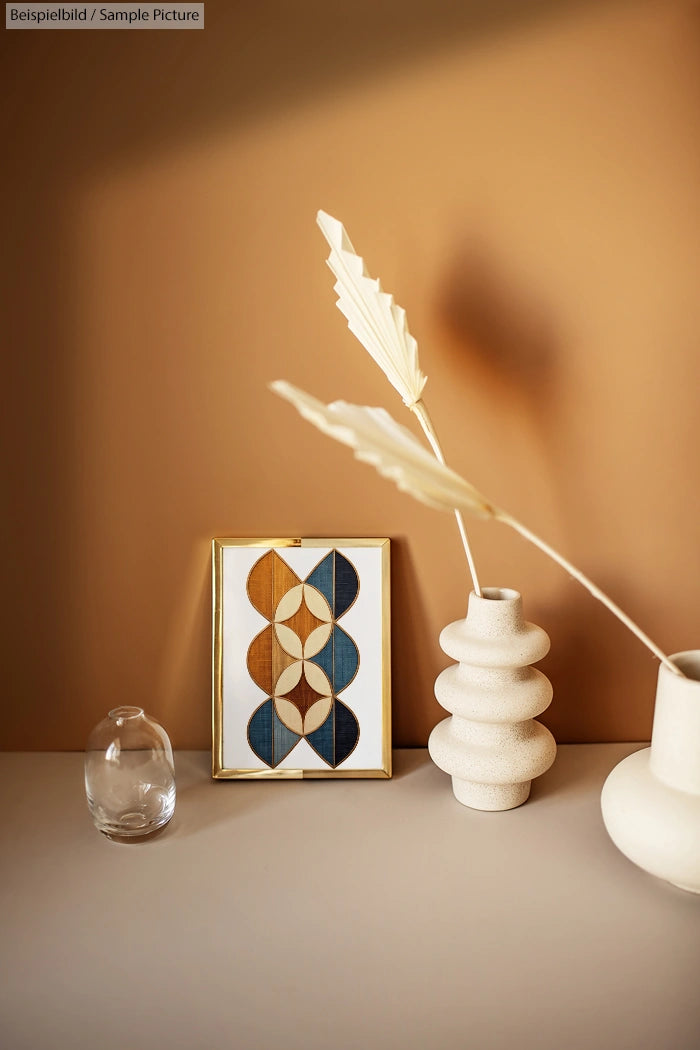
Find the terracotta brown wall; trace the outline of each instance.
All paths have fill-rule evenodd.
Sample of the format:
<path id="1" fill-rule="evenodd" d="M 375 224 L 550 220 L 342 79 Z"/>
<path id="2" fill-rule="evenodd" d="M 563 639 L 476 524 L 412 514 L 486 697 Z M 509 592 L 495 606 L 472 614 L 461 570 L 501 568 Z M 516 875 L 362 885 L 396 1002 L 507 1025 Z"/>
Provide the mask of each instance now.
<path id="1" fill-rule="evenodd" d="M 315 213 L 320 206 L 342 219 L 373 272 L 407 309 L 429 379 L 425 394 L 451 465 L 570 557 L 618 600 L 668 652 L 700 645 L 698 274 L 700 157 L 698 8 L 690 3 L 350 5 L 207 2 L 205 32 L 9 32 L 3 33 L 5 296 L 4 434 L 10 494 L 6 518 L 2 745 L 11 748 L 82 748 L 89 728 L 120 702 L 139 703 L 165 723 L 177 747 L 208 747 L 210 735 L 210 539 L 217 535 L 389 535 L 393 541 L 393 680 L 395 744 L 420 745 L 442 713 L 432 696 L 433 677 L 448 662 L 437 645 L 440 628 L 465 611 L 468 581 L 453 519 L 416 504 L 305 424 L 265 386 L 284 377 L 320 396 L 383 405 L 411 426 L 400 400 L 351 336 L 336 308 Z M 544 719 L 561 741 L 644 739 L 649 735 L 657 661 L 557 567 L 502 526 L 476 522 L 470 529 L 483 583 L 521 589 L 527 616 L 549 630 L 553 650 L 542 666 L 555 685 L 555 701 Z"/>

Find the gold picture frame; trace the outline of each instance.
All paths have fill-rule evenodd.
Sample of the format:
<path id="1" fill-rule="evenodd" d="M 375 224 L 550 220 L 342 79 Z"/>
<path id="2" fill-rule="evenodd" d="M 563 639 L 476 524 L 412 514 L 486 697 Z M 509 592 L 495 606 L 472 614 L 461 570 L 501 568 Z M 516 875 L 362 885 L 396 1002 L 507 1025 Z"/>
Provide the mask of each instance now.
<path id="1" fill-rule="evenodd" d="M 225 779 L 388 778 L 392 776 L 390 645 L 390 542 L 388 538 L 218 538 L 212 541 L 213 579 L 213 704 L 212 777 Z"/>

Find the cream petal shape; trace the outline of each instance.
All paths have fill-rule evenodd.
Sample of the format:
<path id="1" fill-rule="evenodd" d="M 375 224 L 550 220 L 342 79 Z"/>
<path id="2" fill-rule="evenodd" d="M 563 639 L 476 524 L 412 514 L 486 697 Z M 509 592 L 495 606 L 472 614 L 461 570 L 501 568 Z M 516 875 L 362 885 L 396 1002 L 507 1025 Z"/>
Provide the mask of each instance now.
<path id="1" fill-rule="evenodd" d="M 325 433 L 353 449 L 355 457 L 374 466 L 380 474 L 394 481 L 399 489 L 430 506 L 444 510 L 466 509 L 480 517 L 502 516 L 472 485 L 434 457 L 407 429 L 396 422 L 386 410 L 337 401 L 327 405 L 285 381 L 276 381 L 269 385 L 273 391 L 293 404 L 301 415 Z"/>
<path id="2" fill-rule="evenodd" d="M 349 328 L 381 368 L 407 405 L 414 405 L 420 398 L 426 379 L 419 367 L 416 341 L 408 329 L 405 311 L 395 303 L 392 295 L 383 291 L 380 282 L 370 276 L 362 258 L 357 255 L 342 223 L 320 210 L 317 215 L 317 222 L 331 248 L 327 263 L 337 280 L 334 289 L 338 296 L 337 305 L 346 318 Z"/>
<path id="3" fill-rule="evenodd" d="M 305 660 L 318 654 L 326 644 L 331 634 L 332 626 L 331 622 L 320 626 L 310 633 L 303 648 L 303 653 Z"/>
<path id="4" fill-rule="evenodd" d="M 297 707 L 289 701 L 279 698 L 275 698 L 275 707 L 278 715 L 283 724 L 293 732 L 302 735 L 303 733 L 303 719 Z"/>
<path id="5" fill-rule="evenodd" d="M 329 696 L 332 692 L 332 687 L 324 671 L 314 663 L 309 661 L 304 661 L 304 674 L 307 682 L 314 690 L 323 696 Z"/>
<path id="6" fill-rule="evenodd" d="M 317 588 L 307 583 L 303 583 L 304 598 L 306 605 L 309 610 L 316 618 L 325 622 L 329 622 L 332 618 L 332 613 L 329 605 L 324 595 Z"/>
<path id="7" fill-rule="evenodd" d="M 304 594 L 304 585 L 299 584 L 286 592 L 280 600 L 274 614 L 274 622 L 279 623 L 289 619 L 300 608 Z"/>
<path id="8" fill-rule="evenodd" d="M 277 623 L 275 626 L 275 631 L 279 642 L 283 649 L 291 656 L 297 659 L 301 659 L 303 655 L 301 640 L 295 632 L 282 624 Z"/>
<path id="9" fill-rule="evenodd" d="M 308 734 L 319 728 L 325 721 L 331 709 L 332 697 L 324 697 L 309 708 L 304 719 L 304 733 Z"/>
<path id="10" fill-rule="evenodd" d="M 303 663 L 299 661 L 292 664 L 281 673 L 274 687 L 274 692 L 277 697 L 283 696 L 289 692 L 298 684 L 301 679 L 303 667 Z"/>

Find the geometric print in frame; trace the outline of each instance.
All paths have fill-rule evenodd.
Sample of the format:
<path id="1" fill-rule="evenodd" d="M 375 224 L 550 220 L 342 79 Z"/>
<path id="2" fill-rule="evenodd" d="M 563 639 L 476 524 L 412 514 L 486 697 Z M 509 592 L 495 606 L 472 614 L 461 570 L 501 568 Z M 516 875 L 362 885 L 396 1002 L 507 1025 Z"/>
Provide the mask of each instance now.
<path id="1" fill-rule="evenodd" d="M 212 776 L 222 778 L 391 777 L 390 624 L 389 539 L 357 539 L 215 539 L 212 546 L 214 595 Z"/>
<path id="2" fill-rule="evenodd" d="M 270 550 L 256 562 L 248 575 L 247 592 L 251 604 L 269 623 L 250 644 L 247 661 L 250 676 L 269 696 L 253 713 L 248 724 L 248 739 L 253 752 L 271 768 L 275 768 L 304 737 L 314 750 L 333 770 L 347 759 L 357 745 L 361 728 L 353 711 L 339 699 L 339 694 L 348 687 L 357 673 L 360 659 L 357 645 L 338 622 L 357 599 L 360 583 L 357 572 L 351 562 L 334 548 L 327 553 L 303 581 L 276 551 Z"/>

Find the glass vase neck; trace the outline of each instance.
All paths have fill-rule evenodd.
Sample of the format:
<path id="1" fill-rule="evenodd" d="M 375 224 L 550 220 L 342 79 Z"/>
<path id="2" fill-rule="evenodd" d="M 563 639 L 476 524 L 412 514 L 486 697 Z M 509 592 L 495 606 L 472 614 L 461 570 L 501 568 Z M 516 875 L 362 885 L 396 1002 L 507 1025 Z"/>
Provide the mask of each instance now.
<path id="1" fill-rule="evenodd" d="M 128 721 L 144 717 L 144 711 L 141 707 L 135 706 L 120 706 L 109 711 L 108 716 L 111 719 L 118 725 L 122 725 Z"/>

